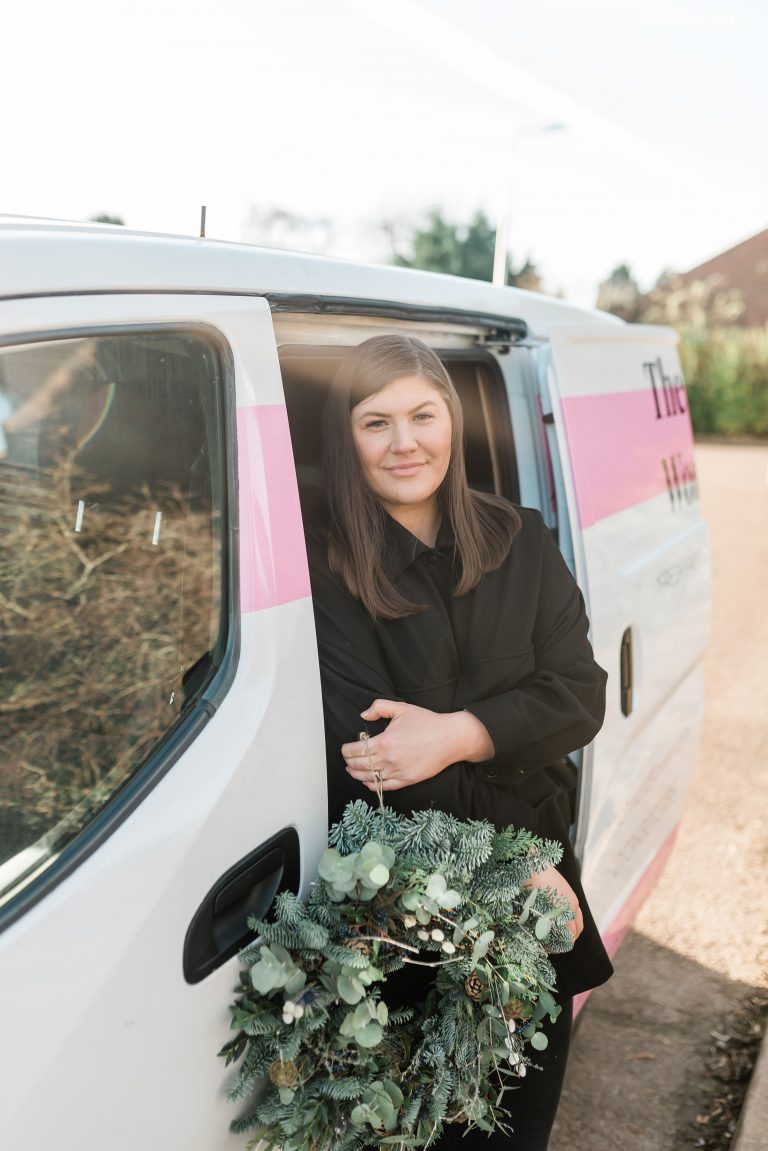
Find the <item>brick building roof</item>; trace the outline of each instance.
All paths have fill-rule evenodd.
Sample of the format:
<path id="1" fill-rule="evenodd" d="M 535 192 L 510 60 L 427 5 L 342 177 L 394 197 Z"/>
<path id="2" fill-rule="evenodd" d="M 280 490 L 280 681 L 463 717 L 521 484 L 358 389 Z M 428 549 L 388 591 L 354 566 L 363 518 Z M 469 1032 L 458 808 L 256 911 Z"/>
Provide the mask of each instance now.
<path id="1" fill-rule="evenodd" d="M 745 310 L 739 321 L 742 326 L 754 326 L 768 323 L 768 228 L 748 239 L 682 274 L 681 279 L 688 283 L 697 280 L 703 280 L 714 273 L 723 276 L 723 287 L 738 288 L 743 295 Z"/>

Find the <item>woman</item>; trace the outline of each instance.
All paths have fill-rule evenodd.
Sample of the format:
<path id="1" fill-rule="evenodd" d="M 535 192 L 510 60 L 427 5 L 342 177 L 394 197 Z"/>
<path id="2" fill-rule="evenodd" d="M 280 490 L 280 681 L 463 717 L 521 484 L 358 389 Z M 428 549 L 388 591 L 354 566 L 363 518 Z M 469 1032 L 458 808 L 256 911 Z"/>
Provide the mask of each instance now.
<path id="1" fill-rule="evenodd" d="M 432 806 L 463 818 L 487 818 L 499 828 L 512 824 L 563 843 L 561 865 L 537 876 L 534 882 L 556 888 L 574 909 L 574 951 L 550 957 L 558 976 L 558 996 L 563 1008 L 556 1024 L 546 1023 L 549 1046 L 537 1059 L 544 1069 L 527 1075 L 512 1097 L 514 1135 L 474 1141 L 487 1148 L 545 1151 L 557 1108 L 570 1038 L 573 994 L 603 984 L 614 971 L 588 908 L 568 834 L 576 772 L 565 756 L 590 742 L 603 724 L 607 673 L 594 661 L 583 597 L 538 511 L 468 489 L 464 465 L 462 412 L 458 396 L 441 361 L 421 340 L 402 336 L 377 336 L 347 354 L 325 407 L 324 470 L 328 520 L 310 534 L 309 553 L 323 692 L 331 821 L 337 820 L 349 799 L 363 798 L 374 804 L 380 788 L 386 804 L 406 813 Z M 414 1000 L 424 994 L 424 979 L 406 967 L 407 993 Z M 440 1147 L 457 1146 L 464 1128 L 448 1128 Z"/>

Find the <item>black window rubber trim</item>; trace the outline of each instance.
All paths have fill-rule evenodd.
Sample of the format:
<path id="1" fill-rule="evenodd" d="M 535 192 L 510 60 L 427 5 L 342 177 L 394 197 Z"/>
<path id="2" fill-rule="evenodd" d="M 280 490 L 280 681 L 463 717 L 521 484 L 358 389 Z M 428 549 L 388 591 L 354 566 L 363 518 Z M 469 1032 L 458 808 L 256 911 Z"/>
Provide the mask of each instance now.
<path id="1" fill-rule="evenodd" d="M 205 688 L 176 726 L 148 758 L 75 838 L 63 848 L 60 855 L 0 908 L 0 934 L 23 916 L 96 851 L 142 802 L 191 745 L 217 710 L 233 682 L 240 654 L 239 589 L 236 574 L 239 570 L 239 554 L 236 417 L 233 354 L 228 343 L 216 328 L 204 322 L 185 323 L 156 321 L 151 323 L 74 326 L 64 329 L 29 332 L 0 338 L 0 348 L 90 336 L 181 333 L 204 336 L 214 348 L 218 359 L 218 388 L 223 464 L 224 497 L 221 510 L 223 527 L 222 615 L 226 625 L 225 641 L 218 666 Z"/>
<path id="2" fill-rule="evenodd" d="M 422 305 L 354 297 L 274 292 L 263 293 L 274 313 L 288 312 L 324 315 L 344 315 L 353 314 L 357 316 L 386 318 L 413 322 L 418 321 L 428 323 L 450 323 L 484 328 L 491 335 L 517 342 L 528 336 L 528 327 L 524 320 L 503 315 L 485 313 L 458 308 Z"/>

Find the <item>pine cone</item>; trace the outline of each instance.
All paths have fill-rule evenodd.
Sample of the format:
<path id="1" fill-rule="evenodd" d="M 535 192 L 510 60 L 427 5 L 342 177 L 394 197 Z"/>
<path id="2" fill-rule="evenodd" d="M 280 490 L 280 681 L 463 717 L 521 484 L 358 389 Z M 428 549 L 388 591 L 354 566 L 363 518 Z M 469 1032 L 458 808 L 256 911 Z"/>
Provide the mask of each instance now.
<path id="1" fill-rule="evenodd" d="M 468 1117 L 460 1105 L 455 1105 L 447 1111 L 443 1121 L 446 1123 L 463 1123 L 468 1121 Z"/>
<path id="2" fill-rule="evenodd" d="M 465 981 L 464 986 L 466 994 L 475 1001 L 479 1001 L 484 991 L 484 985 L 481 979 L 476 973 L 471 973 Z"/>
<path id="3" fill-rule="evenodd" d="M 298 1070 L 295 1063 L 291 1061 L 284 1062 L 277 1060 L 270 1065 L 269 1072 L 269 1079 L 277 1088 L 289 1088 L 295 1083 L 298 1075 Z"/>
<path id="4" fill-rule="evenodd" d="M 371 949 L 369 941 L 357 938 L 351 938 L 346 941 L 344 945 L 349 949 L 360 953 L 367 957 L 371 955 Z"/>
<path id="5" fill-rule="evenodd" d="M 524 1007 L 524 1002 L 520 999 L 515 997 L 511 997 L 506 1005 L 502 1006 L 502 1014 L 506 1020 L 522 1019 L 521 1013 Z"/>

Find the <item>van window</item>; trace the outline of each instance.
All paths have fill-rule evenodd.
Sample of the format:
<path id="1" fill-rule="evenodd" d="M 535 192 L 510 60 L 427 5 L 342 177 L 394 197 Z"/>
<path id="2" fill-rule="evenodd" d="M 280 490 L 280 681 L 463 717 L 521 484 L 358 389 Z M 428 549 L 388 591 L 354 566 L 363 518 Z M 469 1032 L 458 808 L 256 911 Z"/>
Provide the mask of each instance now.
<path id="1" fill-rule="evenodd" d="M 168 329 L 39 341 L 0 347 L 0 508 L 4 533 L 0 565 L 0 660 L 3 688 L 0 700 L 0 903 L 9 898 L 50 863 L 144 765 L 180 723 L 214 673 L 226 643 L 226 613 L 222 609 L 226 557 L 222 532 L 224 489 L 220 373 L 216 346 L 203 334 Z"/>

